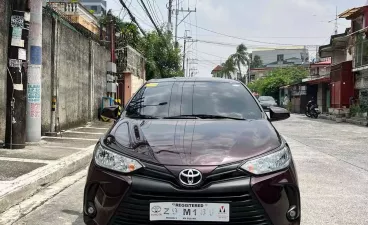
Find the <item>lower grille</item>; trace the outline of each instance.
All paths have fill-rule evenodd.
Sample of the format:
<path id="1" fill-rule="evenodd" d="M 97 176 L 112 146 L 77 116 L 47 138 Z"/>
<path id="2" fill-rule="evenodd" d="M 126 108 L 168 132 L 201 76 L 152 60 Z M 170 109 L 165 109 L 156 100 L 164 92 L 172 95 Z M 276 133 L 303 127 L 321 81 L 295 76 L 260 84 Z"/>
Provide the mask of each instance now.
<path id="1" fill-rule="evenodd" d="M 267 225 L 271 224 L 265 214 L 264 210 L 257 200 L 253 198 L 249 192 L 233 193 L 222 193 L 221 196 L 207 196 L 202 193 L 195 194 L 195 192 L 189 193 L 172 194 L 168 193 L 164 195 L 162 193 L 148 192 L 144 192 L 140 191 L 139 193 L 131 190 L 131 191 L 127 193 L 124 199 L 116 211 L 110 222 L 110 225 L 144 225 L 149 224 L 172 225 L 172 224 L 179 225 L 204 225 L 227 224 Z M 196 222 L 168 221 L 150 222 L 149 217 L 149 206 L 150 202 L 178 202 L 183 202 L 222 203 L 230 203 L 230 222 L 226 223 Z"/>

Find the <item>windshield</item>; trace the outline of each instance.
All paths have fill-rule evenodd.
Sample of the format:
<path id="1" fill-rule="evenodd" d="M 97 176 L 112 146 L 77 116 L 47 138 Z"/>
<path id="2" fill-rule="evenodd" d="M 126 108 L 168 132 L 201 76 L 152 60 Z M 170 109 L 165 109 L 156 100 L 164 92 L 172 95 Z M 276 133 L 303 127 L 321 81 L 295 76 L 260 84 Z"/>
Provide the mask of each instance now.
<path id="1" fill-rule="evenodd" d="M 257 99 L 260 101 L 275 101 L 273 97 L 269 96 L 261 96 Z"/>
<path id="2" fill-rule="evenodd" d="M 240 83 L 218 82 L 206 82 L 198 81 L 196 82 L 163 82 L 146 85 L 139 90 L 127 107 L 126 116 L 131 117 L 141 116 L 146 118 L 153 117 L 157 118 L 170 117 L 184 115 L 207 115 L 229 117 L 243 119 L 258 119 L 262 118 L 261 111 L 251 93 Z"/>

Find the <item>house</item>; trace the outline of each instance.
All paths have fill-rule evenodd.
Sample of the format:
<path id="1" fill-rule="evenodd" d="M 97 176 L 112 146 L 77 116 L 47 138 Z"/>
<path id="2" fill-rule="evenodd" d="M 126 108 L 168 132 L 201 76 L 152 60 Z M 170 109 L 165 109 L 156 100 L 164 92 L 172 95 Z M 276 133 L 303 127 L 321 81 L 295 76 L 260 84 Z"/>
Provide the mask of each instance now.
<path id="1" fill-rule="evenodd" d="M 310 76 L 301 81 L 308 84 L 308 88 L 316 93 L 311 93 L 310 97 L 314 96 L 317 101 L 319 107 L 322 112 L 328 112 L 328 108 L 330 107 L 330 90 L 329 86 L 330 80 L 331 58 L 324 58 L 317 61 L 312 62 L 309 66 Z"/>
<path id="2" fill-rule="evenodd" d="M 218 75 L 221 71 L 222 70 L 222 66 L 218 65 L 211 71 L 211 73 L 214 77 L 218 77 Z"/>
<path id="3" fill-rule="evenodd" d="M 319 46 L 319 54 L 321 58 L 331 57 L 330 81 L 327 89 L 330 93 L 330 106 L 332 110 L 340 110 L 343 108 L 349 108 L 350 104 L 350 98 L 354 96 L 354 77 L 352 71 L 352 56 L 349 50 L 350 35 L 349 37 L 350 28 L 347 28 L 344 33 L 333 35 L 331 36 L 329 45 Z"/>
<path id="4" fill-rule="evenodd" d="M 368 42 L 367 38 L 368 30 L 368 6 L 359 7 L 350 9 L 345 11 L 339 15 L 340 18 L 344 18 L 351 21 L 351 32 L 348 34 L 349 38 L 347 52 L 353 54 L 352 63 L 352 72 L 355 78 L 355 95 L 359 102 L 361 107 L 368 108 Z"/>
<path id="5" fill-rule="evenodd" d="M 272 70 L 272 68 L 268 68 L 264 67 L 265 68 L 254 68 L 250 69 L 250 82 L 255 81 L 253 80 L 257 80 L 266 76 L 267 76 L 267 73 Z"/>
<path id="6" fill-rule="evenodd" d="M 289 66 L 300 65 L 304 65 L 309 64 L 309 53 L 305 46 L 300 47 L 296 46 L 289 47 L 285 46 L 285 47 L 276 48 L 272 49 L 256 49 L 252 51 L 253 60 L 256 55 L 260 57 L 261 61 L 262 61 L 263 67 L 270 68 L 284 67 Z"/>
<path id="7" fill-rule="evenodd" d="M 48 2 L 47 5 L 57 12 L 65 16 L 72 24 L 77 25 L 82 28 L 87 30 L 92 33 L 98 35 L 100 31 L 97 17 L 90 13 L 88 9 L 86 9 L 83 5 L 79 3 L 65 2 L 51 1 L 53 2 Z"/>
<path id="8" fill-rule="evenodd" d="M 75 3 L 79 2 L 81 5 L 95 16 L 98 17 L 102 17 L 100 16 L 106 15 L 107 11 L 107 4 L 106 0 L 52 0 L 46 2 L 58 2 L 71 3 Z"/>
<path id="9" fill-rule="evenodd" d="M 96 17 L 100 17 L 104 15 L 106 15 L 107 11 L 107 4 L 106 0 L 81 0 L 80 3 L 86 8 L 92 12 Z"/>

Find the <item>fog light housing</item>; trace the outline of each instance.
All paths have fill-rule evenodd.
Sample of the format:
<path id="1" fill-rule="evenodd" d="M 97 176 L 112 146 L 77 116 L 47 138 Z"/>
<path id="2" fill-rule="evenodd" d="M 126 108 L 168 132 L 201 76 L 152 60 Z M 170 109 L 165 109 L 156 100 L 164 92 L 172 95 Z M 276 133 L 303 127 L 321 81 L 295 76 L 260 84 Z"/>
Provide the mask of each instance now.
<path id="1" fill-rule="evenodd" d="M 93 203 L 92 202 L 88 202 L 86 211 L 89 217 L 94 217 L 96 214 L 96 209 Z"/>
<path id="2" fill-rule="evenodd" d="M 291 221 L 297 219 L 298 217 L 297 207 L 294 205 L 292 206 L 291 206 L 287 213 L 287 215 L 286 215 L 289 221 Z"/>

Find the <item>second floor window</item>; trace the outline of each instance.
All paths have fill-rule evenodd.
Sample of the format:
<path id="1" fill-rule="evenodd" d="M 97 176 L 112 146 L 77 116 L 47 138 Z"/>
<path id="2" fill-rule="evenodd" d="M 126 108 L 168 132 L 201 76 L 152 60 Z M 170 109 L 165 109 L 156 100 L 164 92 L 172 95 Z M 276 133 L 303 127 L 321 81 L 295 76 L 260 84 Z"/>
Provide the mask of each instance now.
<path id="1" fill-rule="evenodd" d="M 277 60 L 278 62 L 283 61 L 284 61 L 284 55 L 283 54 L 279 54 L 278 56 L 277 54 Z"/>

